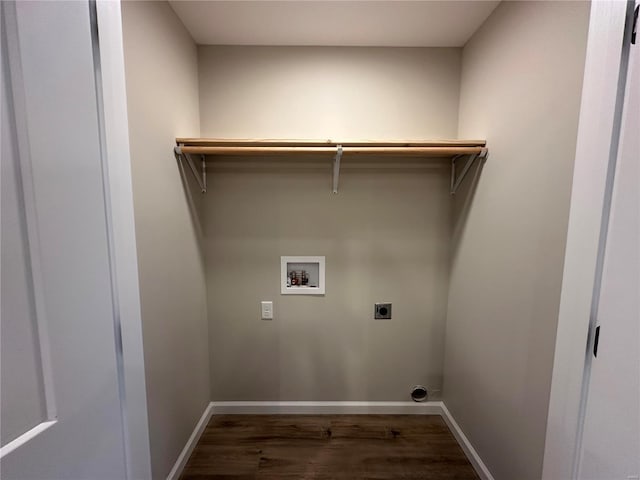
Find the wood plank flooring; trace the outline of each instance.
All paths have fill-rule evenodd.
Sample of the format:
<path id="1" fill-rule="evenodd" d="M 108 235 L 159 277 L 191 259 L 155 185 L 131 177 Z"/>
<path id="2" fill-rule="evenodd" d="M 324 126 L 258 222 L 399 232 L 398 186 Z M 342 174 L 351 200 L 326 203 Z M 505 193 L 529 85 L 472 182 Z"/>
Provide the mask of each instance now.
<path id="1" fill-rule="evenodd" d="M 293 479 L 342 480 L 439 479 L 475 480 L 479 478 L 441 417 L 435 415 L 220 415 L 212 418 L 185 467 L 181 480 L 260 480 Z"/>

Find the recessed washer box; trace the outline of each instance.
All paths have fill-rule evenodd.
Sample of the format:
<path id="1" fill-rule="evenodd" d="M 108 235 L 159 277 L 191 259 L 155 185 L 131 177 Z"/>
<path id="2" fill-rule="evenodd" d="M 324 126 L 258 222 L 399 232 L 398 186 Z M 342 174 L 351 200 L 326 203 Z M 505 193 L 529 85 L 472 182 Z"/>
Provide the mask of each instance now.
<path id="1" fill-rule="evenodd" d="M 305 295 L 325 295 L 325 256 L 281 256 L 281 294 L 286 295 L 290 294 Z"/>

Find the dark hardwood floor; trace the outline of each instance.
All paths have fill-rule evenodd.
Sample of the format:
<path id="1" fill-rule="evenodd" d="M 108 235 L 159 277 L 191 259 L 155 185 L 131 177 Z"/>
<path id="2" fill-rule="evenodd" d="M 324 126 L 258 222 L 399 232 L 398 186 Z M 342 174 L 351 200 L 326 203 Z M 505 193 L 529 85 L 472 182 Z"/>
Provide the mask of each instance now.
<path id="1" fill-rule="evenodd" d="M 185 467 L 181 480 L 316 479 L 359 479 L 376 480 L 399 479 L 447 479 L 474 480 L 479 479 L 457 442 L 440 416 L 401 415 L 221 415 L 213 417 Z"/>

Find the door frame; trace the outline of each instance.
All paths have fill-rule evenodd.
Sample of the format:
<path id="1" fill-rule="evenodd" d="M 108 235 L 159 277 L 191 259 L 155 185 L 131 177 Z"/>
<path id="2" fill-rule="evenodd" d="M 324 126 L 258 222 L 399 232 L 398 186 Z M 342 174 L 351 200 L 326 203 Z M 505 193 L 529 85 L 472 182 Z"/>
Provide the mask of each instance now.
<path id="1" fill-rule="evenodd" d="M 99 59 L 96 63 L 97 94 L 102 96 L 103 150 L 105 168 L 103 177 L 108 230 L 112 240 L 111 263 L 117 316 L 114 320 L 120 333 L 120 345 L 118 345 L 119 375 L 124 398 L 122 402 L 125 433 L 126 468 L 128 480 L 151 480 L 151 466 L 141 312 L 135 227 L 128 122 L 121 6 L 120 1 L 89 0 L 93 15 L 92 33 L 94 37 L 94 56 Z"/>
<path id="2" fill-rule="evenodd" d="M 633 15 L 634 1 L 594 0 L 591 5 L 583 85 L 571 198 L 569 220 L 548 416 L 542 478 L 546 480 L 563 479 L 576 479 L 580 457 L 584 412 L 590 371 L 591 351 L 597 312 L 597 303 L 615 169 L 629 48 L 629 21 L 625 31 L 625 21 Z"/>

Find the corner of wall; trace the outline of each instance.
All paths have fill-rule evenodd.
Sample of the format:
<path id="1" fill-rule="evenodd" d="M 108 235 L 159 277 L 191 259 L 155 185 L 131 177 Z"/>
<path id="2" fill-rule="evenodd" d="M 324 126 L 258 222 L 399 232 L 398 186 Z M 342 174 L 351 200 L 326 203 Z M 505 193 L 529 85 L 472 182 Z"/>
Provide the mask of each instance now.
<path id="1" fill-rule="evenodd" d="M 152 470 L 153 478 L 166 478 L 210 400 L 209 347 L 201 213 L 204 206 L 199 190 L 194 188 L 191 173 L 173 154 L 176 137 L 198 136 L 200 132 L 197 47 L 168 2 L 132 2 L 122 2 L 124 46 L 135 220 L 137 243 Z"/>
<path id="2" fill-rule="evenodd" d="M 588 9 L 587 2 L 502 2 L 463 48 L 458 133 L 461 138 L 486 138 L 490 156 L 455 197 L 450 288 L 446 328 L 443 401 L 496 478 L 532 479 L 541 477 L 546 423 L 567 226 L 585 50 Z M 536 149 L 522 148 L 536 138 Z"/>

